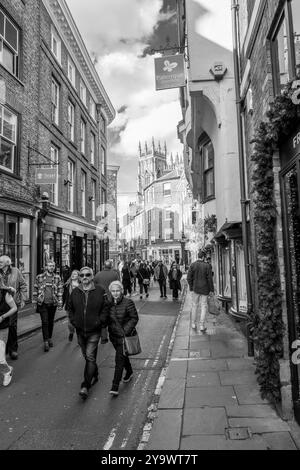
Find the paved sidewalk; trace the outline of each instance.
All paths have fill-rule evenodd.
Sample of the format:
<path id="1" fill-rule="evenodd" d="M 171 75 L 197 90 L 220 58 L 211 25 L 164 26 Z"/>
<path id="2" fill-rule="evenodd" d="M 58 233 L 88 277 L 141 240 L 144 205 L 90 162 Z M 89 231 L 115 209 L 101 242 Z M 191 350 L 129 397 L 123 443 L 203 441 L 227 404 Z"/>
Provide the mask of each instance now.
<path id="1" fill-rule="evenodd" d="M 143 447 L 147 450 L 256 450 L 300 450 L 300 436 L 298 424 L 283 421 L 269 403 L 261 399 L 254 369 L 253 358 L 247 357 L 247 341 L 228 316 L 224 313 L 216 317 L 209 315 L 206 333 L 198 333 L 191 329 L 190 313 L 191 309 L 191 296 L 188 291 L 178 324 L 173 347 L 148 443 Z"/>
<path id="2" fill-rule="evenodd" d="M 30 313 L 24 316 L 19 314 L 18 321 L 18 339 L 23 338 L 41 329 L 41 318 L 39 313 Z M 55 316 L 55 322 L 66 318 L 67 314 L 65 310 L 57 310 Z"/>

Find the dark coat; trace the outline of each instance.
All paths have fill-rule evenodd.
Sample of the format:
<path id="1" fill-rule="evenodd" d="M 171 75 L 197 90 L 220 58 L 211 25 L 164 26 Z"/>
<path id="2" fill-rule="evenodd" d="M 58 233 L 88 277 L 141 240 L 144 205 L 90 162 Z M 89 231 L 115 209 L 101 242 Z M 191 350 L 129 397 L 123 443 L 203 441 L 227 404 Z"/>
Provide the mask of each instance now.
<path id="1" fill-rule="evenodd" d="M 81 285 L 73 290 L 71 294 L 67 309 L 69 312 L 69 319 L 78 332 L 85 334 L 90 334 L 99 331 L 107 326 L 108 307 L 107 298 L 105 291 L 102 287 L 93 285 L 87 294 L 88 298 L 86 304 L 86 294 L 83 289 L 82 285 Z"/>
<path id="2" fill-rule="evenodd" d="M 214 287 L 212 277 L 212 273 L 211 268 L 206 262 L 199 260 L 195 261 L 197 262 L 192 263 L 189 269 L 187 276 L 187 281 L 189 285 L 191 291 L 195 292 L 197 294 L 203 295 L 207 295 L 211 292 L 214 292 Z"/>
<path id="3" fill-rule="evenodd" d="M 175 281 L 172 277 L 172 268 L 171 268 L 168 274 L 170 289 L 172 290 L 178 288 L 176 289 L 181 290 L 181 285 L 180 280 L 182 276 L 180 269 L 177 269 L 177 278 Z"/>
<path id="4" fill-rule="evenodd" d="M 112 342 L 117 342 L 125 336 L 130 336 L 134 329 L 139 319 L 137 311 L 134 302 L 130 299 L 122 296 L 116 303 L 111 302 L 109 309 L 108 320 L 108 325 L 109 335 Z"/>
<path id="5" fill-rule="evenodd" d="M 131 277 L 133 277 L 133 275 L 131 273 L 129 268 L 127 267 L 128 268 L 123 267 L 122 272 L 122 283 L 124 287 L 130 287 L 131 283 Z"/>
<path id="6" fill-rule="evenodd" d="M 137 273 L 138 282 L 139 284 L 143 284 L 144 279 L 146 279 L 150 280 L 150 271 L 146 268 L 139 268 L 138 272 Z"/>

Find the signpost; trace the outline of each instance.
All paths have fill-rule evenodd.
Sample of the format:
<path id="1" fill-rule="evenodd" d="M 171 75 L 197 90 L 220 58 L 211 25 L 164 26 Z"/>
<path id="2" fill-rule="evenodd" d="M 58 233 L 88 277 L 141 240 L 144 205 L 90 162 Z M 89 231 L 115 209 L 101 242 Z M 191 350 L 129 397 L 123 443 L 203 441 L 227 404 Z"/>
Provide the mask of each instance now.
<path id="1" fill-rule="evenodd" d="M 35 183 L 38 185 L 45 184 L 56 184 L 57 182 L 57 167 L 53 168 L 38 168 L 36 171 L 35 179 Z"/>
<path id="2" fill-rule="evenodd" d="M 184 56 L 183 54 L 179 54 L 175 55 L 165 56 L 155 59 L 155 68 L 156 90 L 161 90 L 182 87 L 186 86 L 185 85 Z"/>

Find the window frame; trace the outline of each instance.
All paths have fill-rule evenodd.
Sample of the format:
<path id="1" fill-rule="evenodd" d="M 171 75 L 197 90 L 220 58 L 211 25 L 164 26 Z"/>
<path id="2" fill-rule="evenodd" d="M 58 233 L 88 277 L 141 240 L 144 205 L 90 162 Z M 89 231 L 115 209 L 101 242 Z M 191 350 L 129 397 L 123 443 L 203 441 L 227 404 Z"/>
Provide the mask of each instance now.
<path id="1" fill-rule="evenodd" d="M 201 171 L 202 177 L 202 202 L 205 203 L 215 199 L 215 153 L 213 143 L 209 136 L 205 132 L 199 139 L 198 144 L 198 148 L 200 156 Z M 212 145 L 213 155 L 213 165 L 205 169 L 205 158 L 204 153 L 205 149 L 208 145 Z M 208 196 L 207 193 L 207 175 L 213 172 L 213 194 Z"/>
<path id="2" fill-rule="evenodd" d="M 80 181 L 81 199 L 81 215 L 82 217 L 86 217 L 86 195 L 87 177 L 87 173 L 82 169 L 81 168 Z"/>
<path id="3" fill-rule="evenodd" d="M 87 89 L 83 80 L 80 77 L 79 88 L 79 95 L 81 100 L 85 106 L 86 108 L 87 104 Z"/>
<path id="4" fill-rule="evenodd" d="M 81 117 L 80 124 L 80 150 L 83 155 L 85 155 L 86 151 L 86 123 Z"/>
<path id="5" fill-rule="evenodd" d="M 92 200 L 91 199 L 92 204 L 91 211 L 92 212 L 91 215 L 92 220 L 95 221 L 96 219 L 96 180 L 92 179 L 91 182 Z"/>
<path id="6" fill-rule="evenodd" d="M 0 32 L 0 62 L 3 67 L 11 73 L 15 77 L 19 78 L 19 70 L 20 48 L 20 29 L 18 25 L 4 12 L 2 8 L 0 8 L 0 12 L 3 16 L 3 36 Z M 17 35 L 17 50 L 8 40 L 5 36 L 6 34 L 6 24 L 8 21 L 16 31 Z M 11 53 L 13 57 L 13 68 L 12 70 L 8 67 L 4 65 L 3 56 L 4 46 Z"/>
<path id="7" fill-rule="evenodd" d="M 70 82 L 75 89 L 76 86 L 76 68 L 74 63 L 70 57 L 71 56 L 68 56 L 67 63 L 67 75 Z M 74 75 L 74 78 L 70 77 L 70 66 Z"/>
<path id="8" fill-rule="evenodd" d="M 73 101 L 68 100 L 68 134 L 69 140 L 71 140 L 74 144 L 75 140 L 75 105 L 71 102 Z M 73 110 L 72 111 L 70 116 L 69 110 Z M 73 117 L 72 121 L 70 121 L 70 117 Z"/>
<path id="9" fill-rule="evenodd" d="M 95 166 L 96 146 L 96 136 L 92 130 L 90 133 L 90 160 L 91 164 Z"/>
<path id="10" fill-rule="evenodd" d="M 53 24 L 51 26 L 51 51 L 53 55 L 56 59 L 59 64 L 61 65 L 61 41 L 60 37 Z M 55 52 L 54 47 L 54 39 L 55 39 L 57 46 L 57 53 Z"/>
<path id="11" fill-rule="evenodd" d="M 167 183 L 163 183 L 163 197 L 171 197 L 172 193 L 171 188 L 171 183 L 169 182 L 165 182 Z M 166 188 L 164 187 L 169 186 L 169 190 L 164 189 Z"/>
<path id="12" fill-rule="evenodd" d="M 53 75 L 51 81 L 51 122 L 57 125 L 58 127 L 59 123 L 59 117 L 60 97 L 60 85 Z M 57 90 L 56 96 L 57 100 L 57 102 L 53 102 L 53 86 L 55 86 Z"/>
<path id="13" fill-rule="evenodd" d="M 106 171 L 105 173 L 106 167 L 106 149 L 102 144 L 101 146 L 101 175 L 106 176 Z"/>
<path id="14" fill-rule="evenodd" d="M 72 159 L 68 159 L 67 174 L 67 191 L 68 195 L 67 199 L 68 211 L 72 213 L 74 213 L 74 190 L 75 170 L 75 164 Z"/>
<path id="15" fill-rule="evenodd" d="M 51 188 L 50 197 L 49 199 L 51 204 L 58 206 L 58 179 L 57 179 L 55 184 L 51 184 Z M 59 149 L 56 145 L 51 142 L 50 149 L 50 160 L 54 163 L 58 163 L 59 161 Z M 54 160 L 52 157 L 52 150 L 54 150 L 55 155 L 54 156 Z M 52 194 L 54 195 L 53 199 L 54 199 L 52 202 L 51 198 Z M 57 169 L 57 165 L 53 166 L 56 167 Z M 52 169 L 54 167 L 52 166 L 51 166 Z"/>
<path id="16" fill-rule="evenodd" d="M 5 171 L 11 174 L 16 173 L 17 169 L 17 162 L 16 160 L 17 156 L 18 142 L 19 122 L 19 115 L 6 106 L 0 104 L 1 121 L 0 132 L 0 138 L 5 142 L 12 146 L 12 155 L 11 159 L 12 163 L 12 168 L 8 168 L 8 167 L 0 164 L 0 171 Z M 15 117 L 15 129 L 14 133 L 15 141 L 4 135 L 3 128 L 5 122 L 4 117 L 5 110 L 13 116 Z"/>

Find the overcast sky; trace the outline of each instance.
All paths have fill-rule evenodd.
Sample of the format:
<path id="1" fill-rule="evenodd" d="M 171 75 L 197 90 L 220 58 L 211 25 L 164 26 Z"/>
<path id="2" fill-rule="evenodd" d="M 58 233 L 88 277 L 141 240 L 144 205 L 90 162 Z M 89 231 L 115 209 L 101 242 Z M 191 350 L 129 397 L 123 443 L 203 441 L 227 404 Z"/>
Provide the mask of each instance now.
<path id="1" fill-rule="evenodd" d="M 108 159 L 108 163 L 120 165 L 119 178 L 119 215 L 125 214 L 128 202 L 135 201 L 138 151 L 138 141 L 151 143 L 152 137 L 163 144 L 166 140 L 168 151 L 175 153 L 182 153 L 182 146 L 177 138 L 177 124 L 182 118 L 178 97 L 178 89 L 155 91 L 154 68 L 154 56 L 147 54 L 151 48 L 166 44 L 166 38 L 169 37 L 172 45 L 176 39 L 176 15 L 174 14 L 175 0 L 67 0 L 68 5 L 89 52 L 96 61 L 96 68 L 103 84 L 117 112 L 117 116 L 110 126 Z M 230 0 L 187 0 L 196 2 L 205 7 L 207 13 L 196 23 L 203 36 L 230 47 L 231 32 L 230 13 Z"/>

